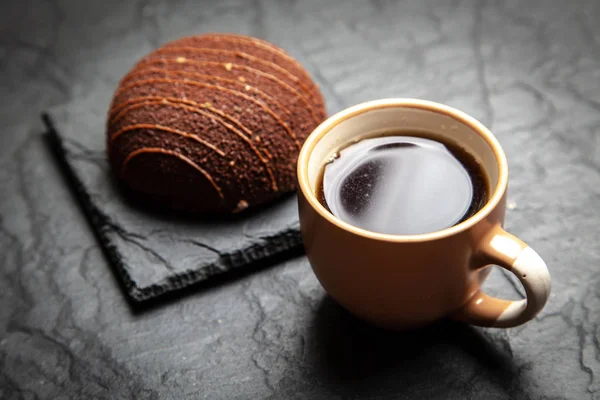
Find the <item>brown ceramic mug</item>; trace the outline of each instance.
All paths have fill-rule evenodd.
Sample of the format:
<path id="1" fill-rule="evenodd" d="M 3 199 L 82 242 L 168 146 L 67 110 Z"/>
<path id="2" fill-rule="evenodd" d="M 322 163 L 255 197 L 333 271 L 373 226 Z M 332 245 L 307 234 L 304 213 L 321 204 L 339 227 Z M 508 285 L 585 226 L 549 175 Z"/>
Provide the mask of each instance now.
<path id="1" fill-rule="evenodd" d="M 298 164 L 300 225 L 307 256 L 317 277 L 327 292 L 339 303 L 358 317 L 384 327 L 402 329 L 422 326 L 445 316 L 480 326 L 507 327 L 519 325 L 533 318 L 544 307 L 550 292 L 550 275 L 544 262 L 534 250 L 502 228 L 504 219 L 508 173 L 506 157 L 498 141 L 486 127 L 465 113 L 439 103 L 410 99 L 386 99 L 360 104 L 337 113 L 318 126 L 307 139 L 299 155 Z M 471 218 L 444 230 L 418 235 L 392 235 L 370 232 L 348 224 L 328 212 L 315 196 L 316 182 L 327 159 L 342 147 L 360 138 L 395 129 L 426 131 L 446 137 L 462 146 L 478 159 L 490 179 L 492 191 L 487 204 Z M 504 300 L 486 295 L 481 289 L 481 284 L 489 274 L 492 263 L 514 273 L 525 288 L 527 298 L 519 301 Z"/>

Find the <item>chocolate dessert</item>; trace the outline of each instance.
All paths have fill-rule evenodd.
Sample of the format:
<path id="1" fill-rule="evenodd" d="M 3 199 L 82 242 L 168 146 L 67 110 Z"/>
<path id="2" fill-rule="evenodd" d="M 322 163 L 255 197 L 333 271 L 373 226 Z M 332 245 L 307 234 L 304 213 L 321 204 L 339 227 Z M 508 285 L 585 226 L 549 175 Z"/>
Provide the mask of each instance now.
<path id="1" fill-rule="evenodd" d="M 317 86 L 299 63 L 282 50 L 265 41 L 244 36 L 227 34 L 208 34 L 180 39 L 167 44 L 141 59 L 121 81 L 114 95 L 107 123 L 108 154 L 114 173 L 125 186 L 154 203 L 195 213 L 235 212 L 270 201 L 296 188 L 295 167 L 299 149 L 308 135 L 326 116 L 323 98 Z"/>

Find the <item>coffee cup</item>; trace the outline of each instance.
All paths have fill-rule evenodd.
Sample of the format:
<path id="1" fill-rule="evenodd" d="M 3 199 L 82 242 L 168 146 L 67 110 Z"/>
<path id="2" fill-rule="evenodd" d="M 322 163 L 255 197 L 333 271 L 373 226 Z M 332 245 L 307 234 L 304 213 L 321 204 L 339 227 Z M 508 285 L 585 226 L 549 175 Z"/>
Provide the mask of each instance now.
<path id="1" fill-rule="evenodd" d="M 356 316 L 379 326 L 394 329 L 416 328 L 446 317 L 480 326 L 505 328 L 520 325 L 532 319 L 544 306 L 550 294 L 551 280 L 545 262 L 532 248 L 503 229 L 508 179 L 508 168 L 505 154 L 498 141 L 484 125 L 465 113 L 445 105 L 429 101 L 412 99 L 383 99 L 360 104 L 337 113 L 318 126 L 305 141 L 298 158 L 299 204 L 300 227 L 307 256 L 317 278 L 331 297 Z M 316 196 L 320 173 L 326 162 L 343 147 L 361 138 L 381 132 L 394 130 L 425 131 L 453 142 L 462 147 L 476 158 L 489 179 L 491 189 L 488 201 L 478 212 L 457 225 L 438 231 L 413 235 L 393 235 L 373 232 L 356 227 L 338 218 L 328 211 Z M 496 265 L 513 273 L 525 288 L 526 299 L 511 301 L 487 295 L 480 287 L 491 271 L 491 265 Z"/>

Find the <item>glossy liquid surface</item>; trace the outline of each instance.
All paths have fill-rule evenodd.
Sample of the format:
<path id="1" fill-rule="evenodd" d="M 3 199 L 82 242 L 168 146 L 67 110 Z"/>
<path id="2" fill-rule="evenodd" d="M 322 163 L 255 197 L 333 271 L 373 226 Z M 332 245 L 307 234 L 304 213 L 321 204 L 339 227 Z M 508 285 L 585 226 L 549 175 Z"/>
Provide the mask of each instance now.
<path id="1" fill-rule="evenodd" d="M 438 231 L 456 225 L 472 216 L 486 204 L 489 191 L 487 177 L 474 157 L 459 146 L 424 137 L 400 135 L 388 135 L 364 139 L 343 149 L 324 166 L 317 195 L 320 201 L 333 215 L 354 226 L 374 232 L 399 235 L 421 234 Z"/>

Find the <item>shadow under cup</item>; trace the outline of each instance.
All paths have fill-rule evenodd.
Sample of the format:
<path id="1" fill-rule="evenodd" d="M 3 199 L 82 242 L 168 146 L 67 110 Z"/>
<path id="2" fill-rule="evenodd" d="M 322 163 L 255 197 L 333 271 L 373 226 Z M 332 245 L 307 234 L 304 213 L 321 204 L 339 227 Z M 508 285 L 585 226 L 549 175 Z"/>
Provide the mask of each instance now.
<path id="1" fill-rule="evenodd" d="M 492 228 L 503 224 L 507 181 L 507 166 L 504 153 L 491 132 L 476 120 L 461 112 L 440 104 L 420 100 L 402 99 L 390 99 L 365 103 L 345 110 L 329 118 L 310 135 L 301 151 L 298 163 L 300 224 L 307 255 L 317 277 L 327 292 L 344 307 L 361 318 L 384 327 L 402 329 L 426 325 L 459 309 L 477 292 L 490 271 L 485 260 L 478 253 L 479 242 Z M 368 231 L 352 226 L 329 213 L 316 197 L 317 185 L 324 164 L 336 151 L 361 138 L 377 136 L 394 130 L 427 132 L 461 146 L 478 160 L 490 182 L 490 194 L 487 204 L 473 216 L 462 223 L 440 231 L 416 235 L 388 235 Z"/>

